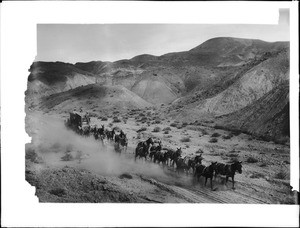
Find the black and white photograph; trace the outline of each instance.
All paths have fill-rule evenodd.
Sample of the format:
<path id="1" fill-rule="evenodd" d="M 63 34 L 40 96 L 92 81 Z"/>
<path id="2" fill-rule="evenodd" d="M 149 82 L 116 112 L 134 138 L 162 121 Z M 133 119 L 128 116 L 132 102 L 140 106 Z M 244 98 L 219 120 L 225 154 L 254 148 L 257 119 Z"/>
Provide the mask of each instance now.
<path id="1" fill-rule="evenodd" d="M 291 75 L 291 45 L 290 8 L 279 8 L 278 13 L 278 24 L 202 23 L 149 23 L 139 22 L 70 23 L 45 20 L 34 25 L 36 54 L 27 65 L 27 73 L 21 76 L 26 83 L 23 91 L 24 133 L 29 138 L 18 155 L 24 157 L 23 179 L 32 189 L 32 197 L 36 197 L 36 202 L 43 205 L 106 205 L 110 204 L 125 205 L 150 205 L 167 204 L 175 206 L 195 204 L 202 205 L 295 205 L 299 204 L 298 193 L 291 183 L 292 142 L 296 139 L 291 138 L 291 78 L 298 75 Z M 9 125 L 4 117 L 4 127 Z"/>
<path id="2" fill-rule="evenodd" d="M 274 26 L 252 25 L 247 26 L 231 25 L 125 24 L 79 25 L 37 24 L 37 57 L 30 67 L 26 95 L 26 131 L 32 139 L 32 143 L 26 145 L 26 180 L 37 188 L 36 193 L 41 202 L 91 202 L 166 203 L 226 203 L 293 204 L 297 201 L 290 187 L 289 108 L 289 36 L 288 11 L 281 11 L 281 24 Z M 186 51 L 176 51 L 186 46 Z M 165 54 L 154 55 L 147 52 Z"/>

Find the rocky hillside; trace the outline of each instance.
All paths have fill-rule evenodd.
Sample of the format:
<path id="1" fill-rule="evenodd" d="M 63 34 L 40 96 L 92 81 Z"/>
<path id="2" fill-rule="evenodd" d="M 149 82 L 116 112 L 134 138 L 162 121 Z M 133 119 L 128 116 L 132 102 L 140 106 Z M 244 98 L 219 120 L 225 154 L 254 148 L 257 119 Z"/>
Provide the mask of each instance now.
<path id="1" fill-rule="evenodd" d="M 267 140 L 274 140 L 280 143 L 284 143 L 288 141 L 288 138 L 290 134 L 289 119 L 289 84 L 286 82 L 275 88 L 256 101 L 242 109 L 227 116 L 225 116 L 218 120 L 219 124 L 225 128 L 233 130 L 235 129 L 241 131 L 259 136 L 260 137 Z"/>
<path id="2" fill-rule="evenodd" d="M 116 108 L 137 107 L 141 108 L 151 105 L 172 104 L 167 113 L 171 117 L 193 121 L 207 116 L 215 118 L 232 114 L 239 123 L 247 120 L 243 118 L 244 114 L 236 114 L 248 107 L 255 111 L 261 101 L 272 112 L 272 104 L 266 101 L 273 100 L 264 98 L 270 93 L 280 94 L 283 85 L 289 81 L 289 42 L 267 42 L 259 40 L 224 37 L 211 39 L 188 51 L 171 53 L 160 56 L 156 56 L 144 54 L 128 59 L 111 62 L 94 61 L 85 63 L 70 64 L 58 62 L 53 63 L 37 62 L 33 63 L 30 69 L 26 102 L 33 107 L 40 103 L 40 107 L 48 109 L 62 107 L 72 107 L 71 102 L 80 101 L 83 105 L 90 104 L 91 108 L 101 105 L 112 108 L 117 104 Z M 118 95 L 112 98 L 109 92 L 104 94 L 100 88 L 105 88 L 110 91 L 116 89 Z M 233 127 L 229 118 L 224 123 Z M 258 134 L 265 134 L 265 130 L 257 130 Z M 269 130 L 271 126 L 267 124 L 265 128 Z M 286 103 L 277 105 L 283 108 Z M 253 132 L 248 126 L 244 128 Z M 63 93 L 70 89 L 71 93 Z M 269 122 L 275 123 L 273 118 Z M 240 123 L 236 127 L 243 127 Z M 87 86 L 94 83 L 98 85 Z M 87 93 L 87 88 L 91 90 Z M 91 99 L 95 93 L 95 98 Z M 38 98 L 44 96 L 42 100 Z"/>
<path id="3" fill-rule="evenodd" d="M 95 75 L 91 73 L 77 68 L 72 64 L 65 63 L 61 62 L 34 62 L 29 69 L 30 73 L 28 77 L 28 82 L 27 95 L 32 96 L 45 96 L 69 90 L 81 86 L 95 83 Z"/>
<path id="4" fill-rule="evenodd" d="M 79 87 L 75 89 L 60 93 L 55 94 L 42 98 L 40 104 L 37 106 L 41 109 L 47 112 L 57 112 L 72 111 L 74 107 L 79 108 L 81 107 L 85 110 L 90 110 L 94 112 L 100 113 L 104 111 L 119 110 L 126 110 L 132 108 L 142 108 L 152 105 L 141 98 L 134 93 L 130 91 L 124 87 L 119 85 L 115 86 L 105 86 L 98 84 L 92 84 L 85 86 Z"/>

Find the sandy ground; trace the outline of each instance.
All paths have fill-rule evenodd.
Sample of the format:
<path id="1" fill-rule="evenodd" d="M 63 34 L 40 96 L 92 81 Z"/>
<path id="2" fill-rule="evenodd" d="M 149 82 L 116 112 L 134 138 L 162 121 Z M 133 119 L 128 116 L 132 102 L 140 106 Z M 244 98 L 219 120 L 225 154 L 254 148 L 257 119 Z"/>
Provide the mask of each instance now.
<path id="1" fill-rule="evenodd" d="M 114 152 L 113 147 L 109 142 L 104 141 L 104 145 L 90 137 L 86 138 L 81 137 L 66 129 L 63 122 L 67 117 L 67 113 L 57 114 L 53 112 L 46 114 L 35 112 L 28 113 L 26 121 L 27 131 L 33 138 L 32 144 L 27 146 L 27 153 L 30 149 L 35 151 L 38 157 L 33 159 L 26 159 L 26 180 L 37 188 L 36 194 L 41 202 L 116 202 L 171 203 L 215 203 L 292 204 L 296 203 L 296 193 L 291 192 L 289 183 L 290 157 L 289 146 L 256 140 L 252 137 L 244 134 L 234 135 L 227 139 L 223 137 L 231 134 L 226 131 L 204 126 L 200 124 L 187 125 L 179 128 L 170 126 L 174 121 L 166 118 L 160 118 L 160 122 L 147 124 L 139 121 L 140 114 L 148 116 L 155 116 L 159 119 L 159 111 L 152 109 L 138 111 L 134 113 L 124 113 L 119 116 L 127 116 L 127 121 L 112 124 L 121 128 L 127 135 L 129 142 L 127 152 L 123 151 L 120 156 Z M 174 172 L 173 167 L 164 167 L 149 161 L 139 160 L 134 163 L 134 150 L 139 140 L 146 140 L 149 136 L 161 139 L 163 146 L 172 148 L 181 147 L 183 151 L 183 156 L 193 154 L 199 149 L 203 150 L 204 164 L 208 165 L 212 161 L 230 163 L 234 158 L 243 162 L 243 172 L 235 176 L 235 190 L 231 189 L 232 183 L 224 184 L 224 177 L 219 177 L 213 181 L 214 191 L 210 189 L 209 184 L 205 187 L 202 178 L 199 184 L 194 182 L 192 173 L 187 174 L 178 174 Z M 91 122 L 99 127 L 102 123 L 106 128 L 112 121 L 112 117 L 105 121 L 93 116 Z M 61 157 L 65 156 L 67 149 L 74 159 L 70 161 L 62 161 Z M 82 160 L 77 159 L 78 150 L 82 152 Z M 152 132 L 155 127 L 161 128 L 160 132 Z M 167 134 L 161 129 L 171 127 Z M 147 127 L 146 131 L 136 132 L 143 127 Z M 182 138 L 189 138 L 188 142 L 182 142 Z M 212 138 L 216 138 L 217 142 L 210 142 Z M 216 133 L 216 137 L 211 136 Z"/>

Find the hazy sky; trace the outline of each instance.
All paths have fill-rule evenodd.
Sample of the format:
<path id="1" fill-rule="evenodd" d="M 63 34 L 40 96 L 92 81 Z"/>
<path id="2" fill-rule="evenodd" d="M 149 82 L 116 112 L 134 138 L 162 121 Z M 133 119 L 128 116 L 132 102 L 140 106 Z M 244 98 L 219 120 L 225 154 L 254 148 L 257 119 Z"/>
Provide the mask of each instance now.
<path id="1" fill-rule="evenodd" d="M 73 63 L 77 62 L 100 61 L 114 61 L 122 59 L 129 59 L 137 55 L 144 54 L 160 55 L 171 52 L 185 51 L 194 48 L 210 38 L 219 37 L 234 37 L 260 39 L 267 41 L 289 41 L 289 10 L 280 10 L 280 17 L 278 25 L 215 25 L 193 24 L 72 24 L 39 24 L 37 27 L 37 56 L 36 61 L 60 61 Z"/>

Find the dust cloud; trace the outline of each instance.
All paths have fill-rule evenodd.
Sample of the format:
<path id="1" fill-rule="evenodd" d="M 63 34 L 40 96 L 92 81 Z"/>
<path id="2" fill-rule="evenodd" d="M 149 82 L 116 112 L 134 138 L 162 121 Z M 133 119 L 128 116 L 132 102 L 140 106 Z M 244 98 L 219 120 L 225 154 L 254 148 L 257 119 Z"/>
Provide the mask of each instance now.
<path id="1" fill-rule="evenodd" d="M 35 113 L 26 117 L 27 132 L 32 138 L 32 142 L 26 145 L 26 148 L 33 148 L 37 154 L 42 158 L 44 164 L 49 166 L 56 167 L 72 166 L 73 167 L 83 168 L 102 175 L 119 175 L 125 173 L 147 175 L 145 176 L 156 178 L 167 178 L 167 177 L 163 170 L 159 165 L 141 160 L 134 161 L 134 148 L 128 147 L 127 152 L 122 151 L 121 155 L 115 152 L 113 146 L 114 145 L 104 139 L 104 146 L 100 141 L 96 141 L 93 136 L 85 137 L 78 135 L 64 126 L 64 119 L 61 117 L 56 117 Z M 66 155 L 67 154 L 72 158 L 67 161 L 62 160 L 62 157 Z"/>

